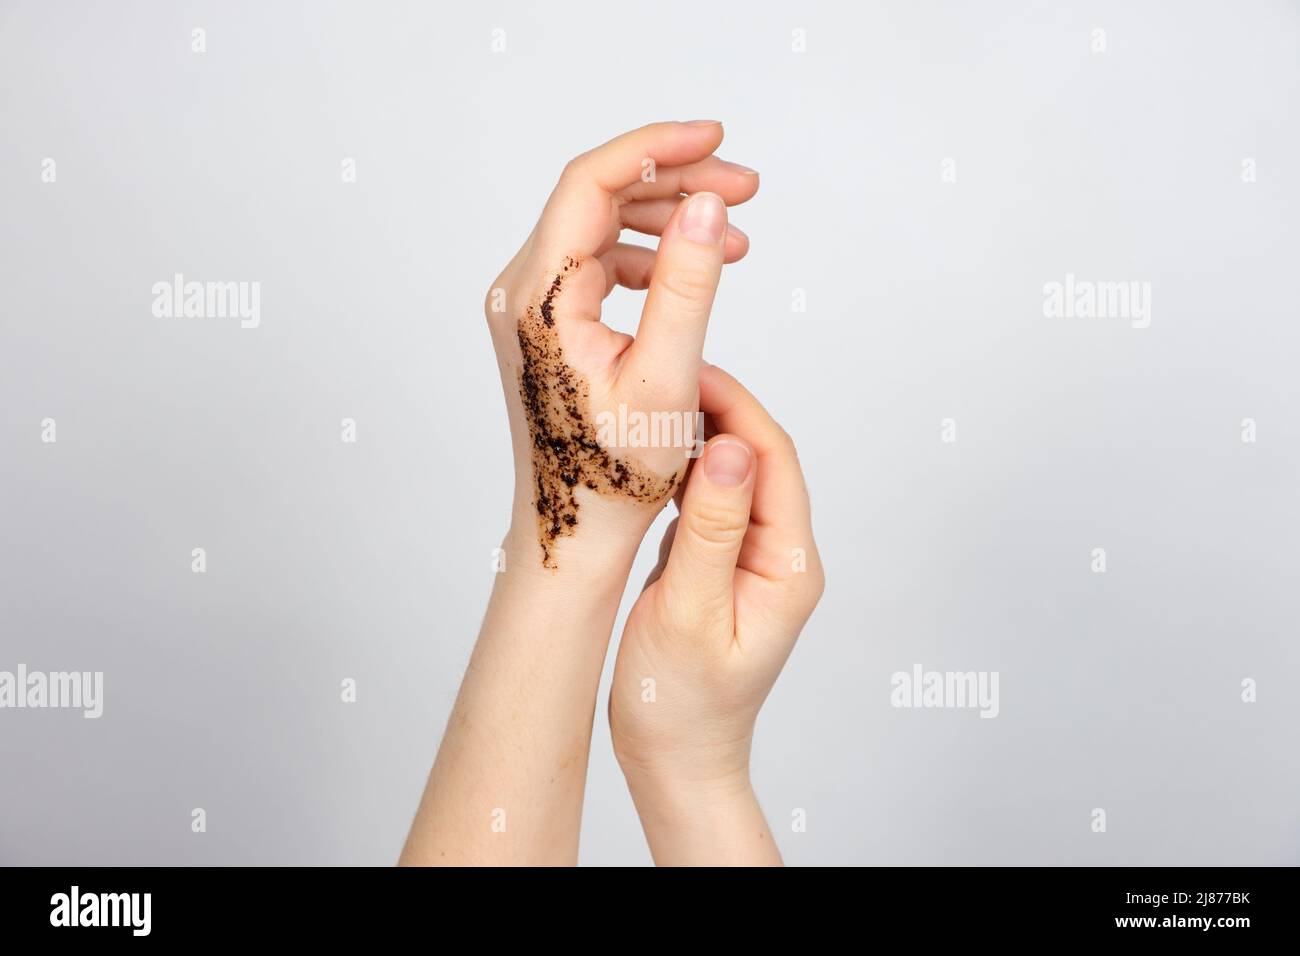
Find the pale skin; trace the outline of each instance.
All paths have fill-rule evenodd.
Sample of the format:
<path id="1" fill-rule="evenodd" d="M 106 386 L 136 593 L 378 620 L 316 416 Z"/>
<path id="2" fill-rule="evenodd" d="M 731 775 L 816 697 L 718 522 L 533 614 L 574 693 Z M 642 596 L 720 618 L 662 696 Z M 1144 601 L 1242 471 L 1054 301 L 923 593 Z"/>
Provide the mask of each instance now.
<path id="1" fill-rule="evenodd" d="M 639 543 L 665 502 L 637 502 L 577 487 L 579 523 L 551 544 L 554 567 L 543 566 L 529 419 L 520 396 L 519 319 L 525 308 L 538 305 L 563 262 L 576 263 L 554 300 L 554 321 L 565 360 L 588 384 L 590 410 L 703 410 L 717 432 L 675 496 L 681 512 L 661 550 L 663 561 L 632 611 L 621 643 L 609 705 L 615 748 L 657 864 L 767 864 L 781 861 L 748 781 L 748 757 L 754 718 L 822 590 L 822 572 L 808 519 L 808 499 L 792 444 L 740 383 L 701 361 L 705 332 L 722 267 L 746 254 L 750 241 L 727 221 L 726 207 L 743 203 L 758 191 L 758 175 L 713 155 L 724 137 L 721 123 L 658 123 L 624 135 L 569 162 L 533 231 L 487 294 L 487 315 L 505 392 L 517 469 L 511 524 L 504 543 L 508 571 L 498 574 L 482 627 L 400 861 L 404 865 L 571 865 L 577 862 L 582 805 L 599 680 L 617 610 Z M 648 292 L 635 339 L 600 324 L 601 302 L 616 285 Z M 685 474 L 682 448 L 617 450 L 661 477 Z M 661 236 L 657 251 L 619 242 L 623 229 Z M 643 680 L 655 681 L 655 702 L 643 703 Z"/>

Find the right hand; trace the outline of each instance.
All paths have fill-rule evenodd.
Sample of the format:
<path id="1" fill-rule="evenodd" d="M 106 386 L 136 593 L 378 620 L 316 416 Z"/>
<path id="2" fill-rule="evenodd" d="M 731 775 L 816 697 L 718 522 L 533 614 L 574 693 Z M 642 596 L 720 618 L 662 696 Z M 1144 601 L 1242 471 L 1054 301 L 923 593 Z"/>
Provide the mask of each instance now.
<path id="1" fill-rule="evenodd" d="M 655 813 L 646 804 L 665 796 L 698 809 L 719 793 L 728 797 L 749 792 L 749 757 L 756 716 L 824 589 L 824 573 L 812 533 L 809 500 L 795 448 L 788 435 L 740 383 L 720 369 L 705 364 L 699 376 L 701 407 L 718 431 L 692 468 L 680 505 L 680 515 L 665 535 L 659 564 L 630 613 L 618 653 L 610 697 L 609 716 L 615 752 L 644 819 Z"/>

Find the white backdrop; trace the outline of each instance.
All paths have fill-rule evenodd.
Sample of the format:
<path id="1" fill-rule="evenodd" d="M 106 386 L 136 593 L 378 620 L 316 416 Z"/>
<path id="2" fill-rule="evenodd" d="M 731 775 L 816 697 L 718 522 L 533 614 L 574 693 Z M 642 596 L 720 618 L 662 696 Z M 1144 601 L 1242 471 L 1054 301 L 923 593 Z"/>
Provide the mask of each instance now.
<path id="1" fill-rule="evenodd" d="M 1300 241 L 1300 16 L 1294 3 L 696 4 L 2 3 L 0 16 L 0 669 L 103 671 L 104 713 L 0 708 L 0 861 L 12 863 L 393 863 L 414 810 L 486 601 L 512 488 L 504 406 L 480 304 L 487 286 L 528 231 L 565 160 L 613 134 L 655 119 L 721 118 L 729 131 L 720 154 L 762 171 L 760 196 L 732 214 L 754 248 L 724 275 L 706 355 L 748 383 L 796 438 L 810 483 L 829 589 L 759 720 L 755 785 L 789 863 L 1295 863 L 1300 855 L 1297 653 L 1300 432 L 1295 281 Z M 581 859 L 593 865 L 650 861 L 609 744 L 601 697 L 593 747 Z M 924 669 L 999 673 L 999 715 L 891 707 L 891 674 Z M 260 321 L 155 318 L 152 285 L 174 276 L 261 284 Z M 1149 320 L 1046 316 L 1044 284 L 1077 281 L 1149 283 Z M 610 300 L 610 322 L 633 329 L 640 299 L 622 291 Z M 356 419 L 357 442 L 340 442 L 340 419 Z"/>

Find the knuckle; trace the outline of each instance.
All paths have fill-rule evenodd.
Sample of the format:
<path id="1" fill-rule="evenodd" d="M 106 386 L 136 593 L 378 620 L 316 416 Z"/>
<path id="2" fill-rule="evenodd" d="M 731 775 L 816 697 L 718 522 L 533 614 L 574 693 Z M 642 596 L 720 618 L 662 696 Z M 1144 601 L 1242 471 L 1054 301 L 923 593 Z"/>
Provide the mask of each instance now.
<path id="1" fill-rule="evenodd" d="M 778 435 L 777 440 L 779 446 L 782 452 L 794 458 L 798 458 L 798 452 L 795 441 L 790 433 L 777 422 L 776 427 Z"/>
<path id="2" fill-rule="evenodd" d="M 686 266 L 677 266 L 666 270 L 663 280 L 664 290 L 673 298 L 692 303 L 707 299 L 712 296 L 715 282 L 712 273 L 703 269 Z"/>
<path id="3" fill-rule="evenodd" d="M 484 314 L 490 326 L 500 320 L 509 313 L 512 306 L 513 291 L 506 280 L 506 273 L 502 273 L 485 292 L 483 298 Z"/>
<path id="4" fill-rule="evenodd" d="M 825 573 L 820 561 L 816 561 L 807 569 L 806 573 L 795 575 L 788 582 L 790 588 L 788 592 L 791 610 L 805 622 L 819 603 L 825 591 Z"/>
<path id="5" fill-rule="evenodd" d="M 560 183 L 571 183 L 582 179 L 586 174 L 586 154 L 581 154 L 568 161 L 561 172 L 560 179 Z"/>
<path id="6" fill-rule="evenodd" d="M 708 502 L 698 504 L 691 512 L 687 524 L 691 533 L 698 541 L 710 546 L 725 546 L 734 545 L 735 541 L 746 529 L 748 522 L 745 514 L 732 507 Z"/>
<path id="7" fill-rule="evenodd" d="M 807 585 L 807 599 L 810 609 L 818 604 L 825 592 L 826 580 L 824 569 L 819 562 L 815 568 L 809 571 Z"/>

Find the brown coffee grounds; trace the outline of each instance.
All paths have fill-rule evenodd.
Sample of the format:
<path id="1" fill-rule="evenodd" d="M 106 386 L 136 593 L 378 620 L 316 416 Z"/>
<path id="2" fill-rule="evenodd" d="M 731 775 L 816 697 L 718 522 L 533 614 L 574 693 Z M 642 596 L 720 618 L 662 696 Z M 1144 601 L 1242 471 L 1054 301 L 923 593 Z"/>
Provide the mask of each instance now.
<path id="1" fill-rule="evenodd" d="M 539 302 L 527 308 L 518 323 L 518 339 L 523 359 L 519 374 L 520 395 L 531 438 L 535 489 L 535 503 L 543 567 L 557 568 L 552 550 L 557 537 L 573 535 L 579 522 L 576 492 L 580 485 L 599 494 L 623 497 L 648 504 L 662 504 L 674 493 L 683 471 L 664 479 L 639 463 L 614 457 L 597 441 L 597 431 L 589 415 L 589 386 L 587 380 L 565 362 L 552 310 L 566 276 L 579 267 L 579 260 L 569 257 Z"/>

